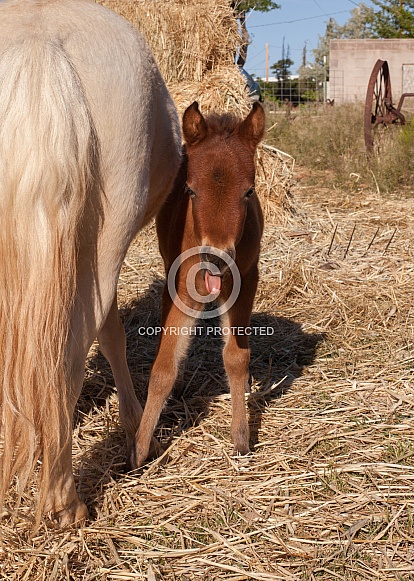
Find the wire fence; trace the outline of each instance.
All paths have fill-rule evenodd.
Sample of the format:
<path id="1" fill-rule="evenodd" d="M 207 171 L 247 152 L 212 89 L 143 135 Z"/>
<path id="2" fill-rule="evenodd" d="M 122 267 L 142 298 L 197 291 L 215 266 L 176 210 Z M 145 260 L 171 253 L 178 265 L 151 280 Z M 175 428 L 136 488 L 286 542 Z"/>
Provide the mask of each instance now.
<path id="1" fill-rule="evenodd" d="M 287 79 L 267 83 L 262 80 L 258 80 L 261 90 L 262 99 L 266 104 L 268 110 L 278 112 L 281 110 L 303 109 L 304 108 L 308 109 L 316 106 L 325 105 L 330 105 L 328 89 L 328 83 L 315 80 L 316 79 Z"/>

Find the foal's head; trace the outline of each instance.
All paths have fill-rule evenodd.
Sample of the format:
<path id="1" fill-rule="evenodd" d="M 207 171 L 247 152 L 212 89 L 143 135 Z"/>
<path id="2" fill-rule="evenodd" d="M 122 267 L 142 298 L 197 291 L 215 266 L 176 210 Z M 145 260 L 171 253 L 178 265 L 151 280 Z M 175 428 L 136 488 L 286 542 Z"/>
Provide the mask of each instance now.
<path id="1" fill-rule="evenodd" d="M 235 248 L 242 235 L 248 206 L 255 195 L 255 166 L 254 159 L 256 148 L 263 136 L 265 127 L 265 118 L 263 108 L 256 102 L 246 118 L 241 120 L 231 114 L 203 116 L 199 110 L 198 103 L 194 102 L 185 112 L 183 118 L 183 132 L 187 150 L 188 159 L 187 190 L 191 198 L 193 220 L 198 244 L 204 246 L 212 246 L 228 253 L 231 257 L 235 258 Z"/>

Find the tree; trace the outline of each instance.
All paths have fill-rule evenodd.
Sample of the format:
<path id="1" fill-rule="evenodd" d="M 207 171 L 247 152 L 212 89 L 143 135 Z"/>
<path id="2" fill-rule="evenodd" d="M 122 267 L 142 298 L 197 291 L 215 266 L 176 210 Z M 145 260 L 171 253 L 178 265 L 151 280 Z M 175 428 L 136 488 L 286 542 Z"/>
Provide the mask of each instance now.
<path id="1" fill-rule="evenodd" d="M 361 2 L 351 13 L 351 17 L 342 27 L 331 17 L 327 23 L 325 35 L 319 37 L 317 48 L 313 50 L 314 58 L 314 63 L 300 68 L 299 73 L 300 78 L 314 78 L 321 82 L 329 79 L 329 61 L 330 41 L 336 39 L 352 39 L 369 38 L 373 36 L 371 29 L 374 11 Z"/>
<path id="2" fill-rule="evenodd" d="M 291 76 L 291 72 L 288 68 L 295 63 L 289 58 L 285 59 L 280 59 L 270 67 L 279 81 L 285 81 Z"/>
<path id="3" fill-rule="evenodd" d="M 236 0 L 231 2 L 231 7 L 235 10 L 237 19 L 239 20 L 241 33 L 242 42 L 240 48 L 240 52 L 237 59 L 237 64 L 242 67 L 244 66 L 247 56 L 247 51 L 249 43 L 249 35 L 246 26 L 246 16 L 250 11 L 254 9 L 260 12 L 268 12 L 274 9 L 279 9 L 280 5 L 271 0 Z"/>
<path id="4" fill-rule="evenodd" d="M 340 28 L 336 21 L 332 18 L 330 18 L 326 27 L 326 31 L 324 36 L 319 36 L 319 40 L 317 48 L 312 51 L 314 56 L 314 63 L 303 65 L 298 69 L 299 77 L 303 80 L 307 80 L 314 79 L 321 82 L 327 79 L 329 63 L 328 64 L 330 39 L 338 38 Z"/>
<path id="5" fill-rule="evenodd" d="M 302 52 L 302 67 L 305 67 L 307 64 L 307 41 L 305 41 L 304 46 Z"/>
<path id="6" fill-rule="evenodd" d="M 254 9 L 261 12 L 267 12 L 271 10 L 280 8 L 280 6 L 275 2 L 271 0 L 237 0 L 231 3 L 233 8 L 241 12 L 247 13 L 251 10 Z"/>
<path id="7" fill-rule="evenodd" d="M 278 80 L 279 81 L 286 81 L 291 75 L 291 71 L 288 69 L 295 63 L 290 58 L 290 49 L 288 44 L 286 51 L 285 49 L 285 38 L 283 38 L 282 49 L 282 58 L 272 65 L 270 68 L 274 73 Z"/>
<path id="8" fill-rule="evenodd" d="M 373 12 L 371 19 L 370 26 L 373 36 L 377 38 L 414 38 L 414 0 L 371 0 L 381 10 Z"/>
<path id="9" fill-rule="evenodd" d="M 277 86 L 278 98 L 282 101 L 288 99 L 290 102 L 292 99 L 291 90 L 286 87 L 286 81 L 291 75 L 290 67 L 295 63 L 290 57 L 290 50 L 289 45 L 285 49 L 285 38 L 283 38 L 282 47 L 282 58 L 275 63 L 270 67 L 272 71 L 275 75 L 277 79 Z"/>
<path id="10" fill-rule="evenodd" d="M 374 13 L 373 9 L 361 2 L 351 13 L 351 18 L 342 27 L 338 27 L 338 31 L 341 36 L 339 38 L 352 39 L 357 39 L 372 38 L 372 32 L 370 24 Z"/>

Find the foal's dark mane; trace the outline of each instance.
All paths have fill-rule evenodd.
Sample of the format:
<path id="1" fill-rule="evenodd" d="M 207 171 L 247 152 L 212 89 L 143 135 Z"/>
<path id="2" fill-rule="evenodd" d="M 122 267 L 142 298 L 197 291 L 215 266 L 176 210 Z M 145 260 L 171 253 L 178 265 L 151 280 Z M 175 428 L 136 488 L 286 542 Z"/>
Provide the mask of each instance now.
<path id="1" fill-rule="evenodd" d="M 211 113 L 204 118 L 206 122 L 210 131 L 217 135 L 225 137 L 229 137 L 233 133 L 236 128 L 242 121 L 238 116 L 232 113 L 216 114 L 218 113 Z"/>

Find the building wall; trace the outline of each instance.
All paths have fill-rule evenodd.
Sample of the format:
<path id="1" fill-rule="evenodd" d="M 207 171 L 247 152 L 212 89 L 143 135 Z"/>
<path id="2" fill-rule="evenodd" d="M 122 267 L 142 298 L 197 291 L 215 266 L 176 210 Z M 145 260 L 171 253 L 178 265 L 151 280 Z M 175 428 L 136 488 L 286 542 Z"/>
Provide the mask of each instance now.
<path id="1" fill-rule="evenodd" d="M 330 99 L 334 99 L 336 104 L 341 104 L 347 102 L 365 101 L 368 84 L 373 67 L 378 59 L 388 61 L 391 83 L 393 104 L 397 105 L 401 94 L 405 92 L 414 92 L 414 39 L 363 39 L 359 40 L 331 40 L 330 45 Z M 404 109 L 408 101 L 414 108 L 414 98 L 404 100 Z"/>

